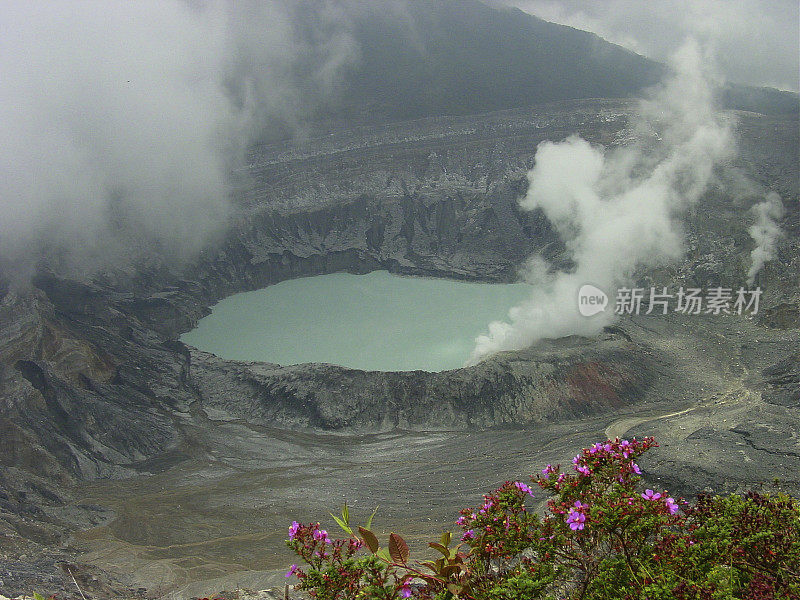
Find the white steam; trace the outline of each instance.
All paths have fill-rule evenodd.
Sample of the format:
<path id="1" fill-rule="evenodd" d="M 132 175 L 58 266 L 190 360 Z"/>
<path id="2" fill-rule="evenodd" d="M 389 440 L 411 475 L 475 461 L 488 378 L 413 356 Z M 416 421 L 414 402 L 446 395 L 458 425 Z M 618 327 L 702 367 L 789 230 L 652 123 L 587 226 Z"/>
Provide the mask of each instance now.
<path id="1" fill-rule="evenodd" d="M 129 264 L 137 254 L 155 253 L 178 261 L 195 253 L 209 237 L 223 230 L 229 213 L 229 173 L 254 135 L 264 135 L 264 126 L 295 131 L 308 111 L 330 91 L 339 69 L 358 57 L 346 21 L 330 2 L 208 0 L 201 2 L 174 0 L 34 2 L 15 0 L 3 3 L 0 23 L 0 272 L 30 271 L 40 256 L 49 256 L 64 271 L 90 272 L 103 266 Z"/>
<path id="2" fill-rule="evenodd" d="M 777 222 L 784 217 L 784 208 L 780 196 L 774 192 L 769 192 L 764 201 L 753 206 L 752 211 L 756 216 L 756 222 L 747 230 L 756 243 L 756 247 L 751 252 L 752 263 L 748 273 L 748 278 L 747 282 L 749 286 L 753 286 L 757 274 L 767 262 L 775 258 L 776 254 L 777 244 L 782 234 L 781 230 Z"/>
<path id="3" fill-rule="evenodd" d="M 610 302 L 611 309 L 587 319 L 578 312 L 578 289 L 588 283 L 608 292 L 628 282 L 635 269 L 675 260 L 683 254 L 683 241 L 678 219 L 681 212 L 699 199 L 711 181 L 714 167 L 733 156 L 732 124 L 714 109 L 714 79 L 705 67 L 709 62 L 695 43 L 687 43 L 673 58 L 674 77 L 655 90 L 649 100 L 642 103 L 636 144 L 611 152 L 574 136 L 560 143 L 544 142 L 537 149 L 534 168 L 528 173 L 529 189 L 519 205 L 525 210 L 541 209 L 564 241 L 576 265 L 574 271 L 553 273 L 544 277 L 541 263 L 528 270 L 537 274 L 537 283 L 529 300 L 509 311 L 510 322 L 491 322 L 488 335 L 478 336 L 470 361 L 475 362 L 498 351 L 524 348 L 544 337 L 556 338 L 572 334 L 594 335 L 613 320 L 613 297 Z"/>

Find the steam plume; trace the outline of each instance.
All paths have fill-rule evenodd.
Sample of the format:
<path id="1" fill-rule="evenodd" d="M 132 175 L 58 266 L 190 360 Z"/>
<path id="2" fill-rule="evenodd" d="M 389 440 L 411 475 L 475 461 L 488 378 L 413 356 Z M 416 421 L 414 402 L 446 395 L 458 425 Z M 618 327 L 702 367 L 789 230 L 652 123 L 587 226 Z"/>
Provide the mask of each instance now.
<path id="1" fill-rule="evenodd" d="M 683 254 L 683 242 L 678 220 L 680 213 L 700 198 L 712 178 L 714 167 L 733 156 L 732 124 L 714 109 L 715 78 L 705 67 L 709 62 L 696 43 L 688 42 L 671 60 L 675 75 L 661 86 L 640 106 L 636 144 L 613 152 L 593 145 L 575 135 L 560 143 L 544 142 L 537 149 L 534 168 L 528 173 L 529 189 L 519 205 L 525 210 L 542 209 L 566 244 L 576 265 L 574 271 L 544 275 L 541 266 L 532 270 L 540 275 L 529 300 L 509 311 L 509 322 L 492 322 L 487 335 L 478 336 L 471 358 L 472 363 L 498 351 L 524 348 L 544 337 L 559 337 L 572 334 L 593 335 L 614 319 L 613 309 L 588 319 L 578 312 L 578 289 L 584 284 L 592 284 L 608 292 L 629 281 L 635 269 L 675 260 Z"/>
<path id="2" fill-rule="evenodd" d="M 43 255 L 61 272 L 87 274 L 108 266 L 123 266 L 152 252 L 177 262 L 194 254 L 208 239 L 221 232 L 231 211 L 229 174 L 254 136 L 299 131 L 304 118 L 333 90 L 339 69 L 358 58 L 346 17 L 333 2 L 218 0 L 187 2 L 183 0 L 144 0 L 137 2 L 99 2 L 88 0 L 48 3 L 13 0 L 3 4 L 0 27 L 0 272 L 23 279 Z"/>
<path id="3" fill-rule="evenodd" d="M 750 287 L 754 284 L 757 273 L 763 268 L 764 264 L 776 257 L 776 246 L 782 232 L 777 222 L 784 217 L 784 208 L 780 196 L 774 192 L 769 192 L 764 201 L 753 206 L 752 211 L 756 216 L 756 222 L 747 230 L 756 243 L 756 247 L 751 251 L 752 264 L 748 272 L 748 278 L 747 282 Z"/>

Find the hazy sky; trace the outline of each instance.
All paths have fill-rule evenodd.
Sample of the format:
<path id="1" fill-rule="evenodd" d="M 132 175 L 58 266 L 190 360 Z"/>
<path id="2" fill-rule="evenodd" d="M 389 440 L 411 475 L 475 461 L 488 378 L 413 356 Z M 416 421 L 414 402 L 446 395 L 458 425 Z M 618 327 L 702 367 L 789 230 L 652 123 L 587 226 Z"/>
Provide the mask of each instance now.
<path id="1" fill-rule="evenodd" d="M 514 6 L 547 20 L 594 32 L 604 38 L 650 58 L 663 61 L 681 45 L 686 36 L 690 34 L 717 45 L 719 70 L 731 81 L 756 85 L 770 86 L 798 92 L 800 41 L 798 32 L 800 13 L 798 0 L 489 0 L 490 3 Z"/>

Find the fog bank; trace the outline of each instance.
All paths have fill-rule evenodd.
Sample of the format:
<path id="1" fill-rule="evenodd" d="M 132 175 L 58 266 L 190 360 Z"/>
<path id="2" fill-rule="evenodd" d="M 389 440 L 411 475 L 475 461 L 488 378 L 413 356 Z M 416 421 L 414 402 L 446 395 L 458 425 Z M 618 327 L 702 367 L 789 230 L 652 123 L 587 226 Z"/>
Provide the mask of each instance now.
<path id="1" fill-rule="evenodd" d="M 268 134 L 300 131 L 305 116 L 334 92 L 338 70 L 357 58 L 346 20 L 334 3 L 281 2 L 148 0 L 137 2 L 100 2 L 87 0 L 47 3 L 22 1 L 4 3 L 0 24 L 0 192 L 0 272 L 24 278 L 43 256 L 59 272 L 77 274 L 131 264 L 140 256 L 156 254 L 172 263 L 183 261 L 224 230 L 231 211 L 229 172 L 241 162 L 242 152 L 252 140 Z"/>

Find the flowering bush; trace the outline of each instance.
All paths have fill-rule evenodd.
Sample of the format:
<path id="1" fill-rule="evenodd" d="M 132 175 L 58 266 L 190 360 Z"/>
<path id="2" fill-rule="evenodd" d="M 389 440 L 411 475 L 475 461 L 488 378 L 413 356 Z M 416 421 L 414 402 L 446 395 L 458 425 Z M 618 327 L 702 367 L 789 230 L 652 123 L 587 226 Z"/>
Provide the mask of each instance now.
<path id="1" fill-rule="evenodd" d="M 507 482 L 485 497 L 481 507 L 463 510 L 456 523 L 461 529 L 460 543 L 453 545 L 449 532 L 428 546 L 439 554 L 437 559 L 409 562 L 409 548 L 401 536 L 392 533 L 384 549 L 368 525 L 352 529 L 347 506 L 336 520 L 349 537 L 334 540 L 317 524 L 291 524 L 288 543 L 307 566 L 302 568 L 293 565 L 286 576 L 297 576 L 300 587 L 319 600 L 420 598 L 425 599 L 513 600 L 570 598 L 589 600 L 634 600 L 800 599 L 800 505 L 786 495 L 700 496 L 694 505 L 672 498 L 665 490 L 639 489 L 641 472 L 635 460 L 656 445 L 652 437 L 641 440 L 610 440 L 583 450 L 569 468 L 547 465 L 529 484 L 521 481 Z M 548 499 L 543 517 L 527 509 L 526 502 L 538 492 Z"/>

